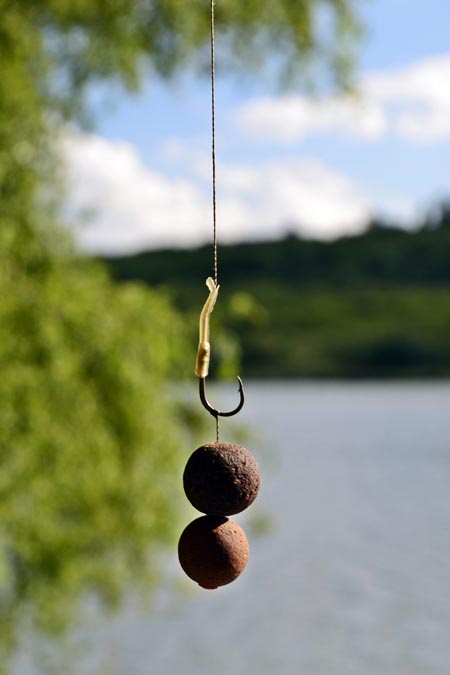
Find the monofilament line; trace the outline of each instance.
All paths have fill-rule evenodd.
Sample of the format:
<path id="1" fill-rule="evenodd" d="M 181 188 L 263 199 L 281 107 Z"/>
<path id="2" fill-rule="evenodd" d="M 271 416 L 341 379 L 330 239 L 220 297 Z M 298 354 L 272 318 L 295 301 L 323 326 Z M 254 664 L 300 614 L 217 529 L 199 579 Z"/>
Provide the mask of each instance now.
<path id="1" fill-rule="evenodd" d="M 216 286 L 218 283 L 218 261 L 217 238 L 217 218 L 216 195 L 216 156 L 215 111 L 215 17 L 214 13 L 215 1 L 211 0 L 210 6 L 211 8 L 211 29 L 210 33 L 211 37 L 211 115 L 212 137 L 212 190 L 213 212 L 213 261 L 214 279 Z"/>
<path id="2" fill-rule="evenodd" d="M 219 442 L 220 440 L 220 427 L 219 416 L 217 416 L 215 417 L 216 435 L 216 441 Z"/>
<path id="3" fill-rule="evenodd" d="M 214 280 L 217 287 L 218 284 L 218 257 L 217 234 L 217 211 L 216 188 L 216 149 L 215 126 L 215 16 L 214 12 L 215 4 L 214 0 L 211 0 L 210 6 L 211 8 L 210 16 L 211 22 L 211 29 L 210 33 L 211 39 L 211 128 L 212 132 L 211 141 L 212 163 L 212 189 L 213 223 L 213 264 Z M 219 418 L 217 415 L 215 419 L 216 433 L 216 441 L 219 442 L 220 435 L 219 426 Z"/>

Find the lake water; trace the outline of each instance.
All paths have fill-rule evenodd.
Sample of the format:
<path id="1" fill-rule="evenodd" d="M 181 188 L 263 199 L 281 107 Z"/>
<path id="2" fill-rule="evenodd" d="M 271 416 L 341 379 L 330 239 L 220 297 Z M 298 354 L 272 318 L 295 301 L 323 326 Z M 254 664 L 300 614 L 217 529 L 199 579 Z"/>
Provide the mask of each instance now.
<path id="1" fill-rule="evenodd" d="M 84 675 L 449 675 L 450 665 L 450 384 L 269 383 L 246 384 L 247 403 L 238 420 L 252 428 L 255 437 L 248 445 L 261 463 L 262 487 L 257 502 L 237 520 L 246 529 L 251 545 L 251 559 L 242 577 L 226 588 L 203 592 L 179 573 L 175 555 L 170 562 L 185 593 L 162 594 L 152 614 L 141 611 L 133 603 L 115 619 L 97 621 L 94 629 L 83 637 L 84 651 L 73 657 L 71 673 Z M 14 675 L 35 674 L 26 648 L 15 664 Z M 266 534 L 258 536 L 258 524 L 268 518 L 272 526 Z M 232 440 L 230 422 L 223 422 L 222 439 Z M 224 396 L 232 405 L 237 392 Z"/>

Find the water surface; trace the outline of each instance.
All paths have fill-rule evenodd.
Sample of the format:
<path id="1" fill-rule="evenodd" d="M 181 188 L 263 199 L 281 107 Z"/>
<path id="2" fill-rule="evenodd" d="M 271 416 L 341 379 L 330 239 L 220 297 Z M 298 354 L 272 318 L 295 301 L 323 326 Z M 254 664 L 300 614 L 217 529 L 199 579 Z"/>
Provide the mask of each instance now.
<path id="1" fill-rule="evenodd" d="M 448 675 L 450 667 L 450 384 L 352 384 L 270 383 L 246 384 L 247 402 L 239 420 L 253 429 L 255 440 L 248 446 L 262 463 L 262 488 L 257 503 L 237 520 L 247 529 L 251 545 L 251 560 L 242 577 L 228 587 L 212 592 L 199 590 L 178 572 L 175 551 L 171 563 L 187 593 L 163 600 L 154 615 L 141 612 L 133 605 L 114 620 L 101 621 L 84 636 L 85 652 L 72 657 L 75 675 L 404 675 Z M 15 675 L 35 675 L 26 650 L 16 662 Z M 273 526 L 267 535 L 258 537 L 252 523 L 267 515 Z M 223 424 L 223 439 L 228 440 L 229 425 Z"/>

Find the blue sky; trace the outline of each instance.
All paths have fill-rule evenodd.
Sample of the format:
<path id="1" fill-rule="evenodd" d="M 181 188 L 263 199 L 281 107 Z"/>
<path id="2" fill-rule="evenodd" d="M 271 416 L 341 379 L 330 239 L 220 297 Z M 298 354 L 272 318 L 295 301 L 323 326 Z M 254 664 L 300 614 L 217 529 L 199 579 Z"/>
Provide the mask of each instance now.
<path id="1" fill-rule="evenodd" d="M 427 208 L 450 194 L 450 4 L 440 0 L 369 0 L 360 3 L 368 32 L 359 49 L 356 79 L 358 96 L 349 98 L 324 95 L 315 101 L 298 87 L 282 91 L 262 76 L 217 77 L 218 224 L 221 241 L 275 238 L 295 229 L 302 235 L 326 239 L 363 230 L 372 214 L 382 214 L 410 227 Z M 91 134 L 72 131 L 65 141 L 68 171 L 68 210 L 74 223 L 79 214 L 90 215 L 74 226 L 81 246 L 90 251 L 122 254 L 152 247 L 193 245 L 211 240 L 210 83 L 185 72 L 169 83 L 151 80 L 134 97 L 118 89 L 95 91 L 96 129 Z"/>

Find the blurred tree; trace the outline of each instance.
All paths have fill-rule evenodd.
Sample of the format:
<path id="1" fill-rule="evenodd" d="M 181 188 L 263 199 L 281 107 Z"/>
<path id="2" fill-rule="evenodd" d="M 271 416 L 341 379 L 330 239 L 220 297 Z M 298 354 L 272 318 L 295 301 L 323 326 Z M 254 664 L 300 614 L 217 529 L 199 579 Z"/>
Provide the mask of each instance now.
<path id="1" fill-rule="evenodd" d="M 135 89 L 149 68 L 165 77 L 196 59 L 201 68 L 208 62 L 209 2 L 181 0 L 0 0 L 0 571 L 1 639 L 13 638 L 21 607 L 26 607 L 48 625 L 59 625 L 63 613 L 72 613 L 74 599 L 92 588 L 109 600 L 118 598 L 122 588 L 155 573 L 154 557 L 161 544 L 172 538 L 174 507 L 171 483 L 186 425 L 164 392 L 165 381 L 182 373 L 176 357 L 187 350 L 181 322 L 162 295 L 134 286 L 118 289 L 98 264 L 79 257 L 57 225 L 61 188 L 57 163 L 58 138 L 67 121 L 83 117 L 85 87 L 98 80 L 118 80 Z M 246 60 L 257 66 L 270 48 L 285 71 L 318 55 L 342 84 L 345 80 L 356 27 L 352 0 L 250 0 L 221 0 L 216 7 L 217 28 L 224 36 L 221 53 L 225 64 Z"/>
<path id="2" fill-rule="evenodd" d="M 0 369 L 0 601 L 4 621 L 11 610 L 21 604 L 32 610 L 42 626 L 54 628 L 63 625 L 66 611 L 74 614 L 76 598 L 84 591 L 93 590 L 107 601 L 115 601 L 124 585 L 152 579 L 156 571 L 155 556 L 162 544 L 172 541 L 179 503 L 172 489 L 185 439 L 181 437 L 182 413 L 164 388 L 167 379 L 182 372 L 181 364 L 175 369 L 177 357 L 187 352 L 180 321 L 162 296 L 134 285 L 118 288 L 112 284 L 102 269 L 89 261 L 52 253 L 32 275 L 15 256 L 2 250 L 0 254 Z"/>
<path id="3" fill-rule="evenodd" d="M 43 183 L 47 185 L 54 169 L 52 151 L 61 121 L 84 115 L 84 92 L 88 84 L 104 79 L 120 81 L 135 89 L 149 68 L 165 77 L 196 60 L 197 65 L 208 67 L 209 1 L 145 0 L 138 2 L 117 0 L 0 0 L 0 185 L 1 209 L 15 225 L 31 206 L 35 210 L 36 188 Z M 284 72 L 299 70 L 304 73 L 308 64 L 326 64 L 325 73 L 333 73 L 341 84 L 346 82 L 358 28 L 355 16 L 356 0 L 250 0 L 221 0 L 216 7 L 216 28 L 223 33 L 220 55 L 223 62 L 231 66 L 237 61 L 247 67 L 268 61 L 268 55 L 276 55 L 274 60 Z M 48 191 L 40 193 L 40 202 L 53 196 Z"/>

